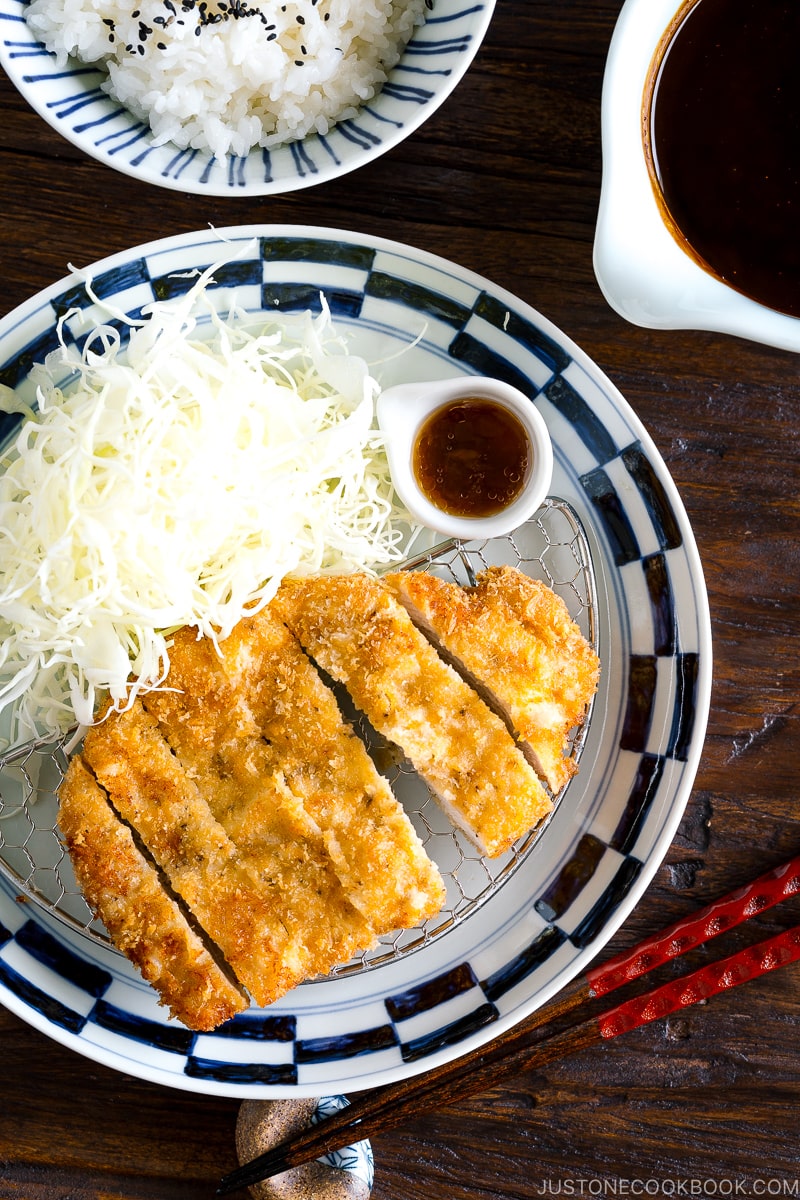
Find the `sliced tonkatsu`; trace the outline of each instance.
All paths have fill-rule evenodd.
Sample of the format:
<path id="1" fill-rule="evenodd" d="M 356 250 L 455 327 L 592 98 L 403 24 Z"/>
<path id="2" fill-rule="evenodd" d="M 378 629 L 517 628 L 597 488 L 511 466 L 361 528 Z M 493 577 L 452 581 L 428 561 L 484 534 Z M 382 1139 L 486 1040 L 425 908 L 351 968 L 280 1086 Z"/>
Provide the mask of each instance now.
<path id="1" fill-rule="evenodd" d="M 158 728 L 155 718 L 137 701 L 124 711 L 112 714 L 87 732 L 81 756 L 123 820 L 131 826 L 194 918 L 214 942 L 238 978 L 260 1006 L 269 1004 L 309 975 L 325 971 L 375 939 L 355 909 L 349 905 L 325 857 L 315 853 L 308 826 L 292 801 L 275 805 L 270 829 L 274 839 L 273 870 L 267 875 L 242 854 L 214 816 L 207 798 L 211 786 L 207 778 L 196 779 L 185 769 Z"/>
<path id="2" fill-rule="evenodd" d="M 129 828 L 114 813 L 105 794 L 79 757 L 71 761 L 60 790 L 59 821 L 77 880 L 93 913 L 103 922 L 117 947 L 137 966 L 144 979 L 154 987 L 173 1016 L 195 1030 L 211 1030 L 249 1006 L 249 998 L 212 953 L 164 887 L 158 872 L 140 851 Z"/>
<path id="3" fill-rule="evenodd" d="M 493 707 L 503 714 L 530 761 L 556 794 L 575 773 L 575 763 L 568 753 L 568 737 L 583 721 L 598 684 L 599 659 L 562 600 L 547 585 L 509 566 L 490 568 L 479 576 L 475 587 L 464 587 L 423 572 L 398 572 L 385 578 L 414 621 L 468 679 L 488 696 Z"/>
<path id="4" fill-rule="evenodd" d="M 245 989 L 259 1005 L 268 1005 L 304 979 L 326 973 L 372 947 L 383 934 L 416 925 L 438 912 L 445 900 L 445 887 L 405 812 L 340 713 L 335 697 L 285 625 L 267 610 L 242 622 L 220 645 L 187 629 L 176 632 L 171 650 L 171 669 L 164 688 L 136 699 L 123 711 L 106 710 L 88 733 L 62 787 L 63 831 L 89 902 L 106 923 L 113 943 L 139 965 L 172 1011 L 193 1028 L 211 1028 L 216 1004 L 221 1020 L 238 1010 L 233 1001 Z M 198 987 L 183 960 L 204 947 L 210 955 L 206 968 L 218 1000 L 180 1000 L 174 979 L 183 971 L 189 994 Z M 137 889 L 128 891 L 122 869 L 110 878 L 100 847 L 113 848 L 122 845 Z M 90 798 L 76 837 L 77 796 Z M 141 930 L 136 904 L 147 913 L 147 928 Z"/>
<path id="5" fill-rule="evenodd" d="M 315 858 L 325 860 L 338 879 L 344 898 L 360 912 L 373 936 L 412 926 L 440 910 L 446 896 L 441 876 L 425 852 L 409 818 L 374 765 L 364 745 L 344 721 L 334 695 L 286 626 L 269 609 L 241 622 L 218 648 L 186 629 L 176 634 L 170 654 L 169 690 L 150 693 L 143 701 L 186 769 L 197 779 L 217 818 L 242 854 L 255 863 L 271 853 L 276 836 L 270 814 L 278 806 L 294 807 L 298 820 L 307 823 L 306 844 Z"/>
<path id="6" fill-rule="evenodd" d="M 377 732 L 402 751 L 450 817 L 488 857 L 502 854 L 544 818 L 553 806 L 526 753 L 555 791 L 574 769 L 564 752 L 568 731 L 582 720 L 597 683 L 597 657 L 550 590 L 511 569 L 491 569 L 469 590 L 422 575 L 398 573 L 383 581 L 364 574 L 284 580 L 270 606 L 246 618 L 221 642 L 184 628 L 173 635 L 165 685 L 99 715 L 60 787 L 60 824 L 79 884 L 116 945 L 136 965 L 173 1015 L 195 1030 L 213 1029 L 249 1004 L 269 1005 L 301 981 L 347 963 L 387 933 L 420 925 L 446 902 L 444 883 L 409 819 L 343 714 L 321 670 L 344 686 Z"/>
<path id="7" fill-rule="evenodd" d="M 499 856 L 549 812 L 552 803 L 502 721 L 464 680 L 443 660 L 415 625 L 386 583 L 366 575 L 285 579 L 271 604 L 318 665 L 344 686 L 378 732 L 400 747 L 455 824 L 462 828 L 486 856 Z"/>

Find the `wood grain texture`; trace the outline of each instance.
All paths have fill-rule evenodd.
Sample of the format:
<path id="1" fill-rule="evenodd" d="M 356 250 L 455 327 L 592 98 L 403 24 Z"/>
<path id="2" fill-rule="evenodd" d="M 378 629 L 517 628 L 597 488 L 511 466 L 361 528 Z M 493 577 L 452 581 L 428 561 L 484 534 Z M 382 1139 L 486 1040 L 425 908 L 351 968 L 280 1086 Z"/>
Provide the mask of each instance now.
<path id="1" fill-rule="evenodd" d="M 644 899 L 608 949 L 616 951 L 797 853 L 800 848 L 800 538 L 800 365 L 789 353 L 707 333 L 647 331 L 624 323 L 605 303 L 592 272 L 592 245 L 601 173 L 600 98 L 605 55 L 622 0 L 500 0 L 486 41 L 458 90 L 408 142 L 345 179 L 273 199 L 206 200 L 138 184 L 81 155 L 32 113 L 4 77 L 0 79 L 0 163 L 2 312 L 79 266 L 146 240 L 198 228 L 259 221 L 313 223 L 391 237 L 451 259 L 503 286 L 544 313 L 596 360 L 643 420 L 677 483 L 694 528 L 707 577 L 715 643 L 715 675 L 706 749 L 681 829 Z M 666 1196 L 688 1179 L 720 1194 L 755 1195 L 757 1180 L 798 1193 L 797 1111 L 800 1100 L 800 973 L 790 967 L 668 1020 L 642 1029 L 376 1139 L 375 1200 L 522 1200 L 548 1194 L 622 1194 L 621 1181 L 658 1181 Z M 140 1082 L 86 1062 L 0 1009 L 0 1200 L 202 1200 L 234 1165 L 235 1101 L 193 1096 Z M 759 938 L 799 920 L 792 906 L 759 919 Z"/>

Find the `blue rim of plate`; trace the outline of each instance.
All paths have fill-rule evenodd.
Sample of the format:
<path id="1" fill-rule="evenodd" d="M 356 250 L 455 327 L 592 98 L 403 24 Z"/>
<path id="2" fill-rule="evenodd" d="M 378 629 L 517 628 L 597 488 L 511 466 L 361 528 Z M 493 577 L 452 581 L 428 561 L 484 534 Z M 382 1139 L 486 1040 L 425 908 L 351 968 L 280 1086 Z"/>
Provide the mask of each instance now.
<path id="1" fill-rule="evenodd" d="M 284 193 L 337 178 L 388 151 L 419 127 L 450 95 L 468 69 L 481 44 L 493 14 L 496 0 L 437 0 L 424 25 L 417 29 L 381 91 L 351 119 L 339 122 L 326 136 L 317 135 L 269 150 L 258 148 L 246 156 L 227 155 L 222 161 L 207 152 L 177 147 L 174 143 L 156 146 L 149 127 L 101 90 L 107 73 L 72 59 L 61 68 L 25 23 L 25 13 L 29 0 L 0 0 L 0 63 L 19 92 L 46 122 L 88 155 L 121 172 L 161 187 L 199 194 L 234 197 Z"/>
<path id="2" fill-rule="evenodd" d="M 591 961 L 636 905 L 669 848 L 691 791 L 705 735 L 711 687 L 711 637 L 707 595 L 694 538 L 676 487 L 646 431 L 618 390 L 575 344 L 533 308 L 485 279 L 424 251 L 352 232 L 300 226 L 251 226 L 179 235 L 106 259 L 89 269 L 96 294 L 135 316 L 149 302 L 182 293 L 192 284 L 191 271 L 218 262 L 234 247 L 241 255 L 214 274 L 220 300 L 233 288 L 240 305 L 254 311 L 317 311 L 323 292 L 336 323 L 360 353 L 380 359 L 372 368 L 386 386 L 403 378 L 476 372 L 504 378 L 527 393 L 547 420 L 555 451 L 554 491 L 575 507 L 589 537 L 598 585 L 598 646 L 604 670 L 577 778 L 571 782 L 550 825 L 518 871 L 480 910 L 434 944 L 375 971 L 303 985 L 268 1010 L 252 1009 L 211 1034 L 195 1034 L 165 1016 L 152 992 L 124 960 L 30 905 L 17 904 L 11 884 L 0 879 L 0 999 L 21 1018 L 83 1055 L 144 1079 L 193 1091 L 242 1097 L 314 1096 L 372 1088 L 434 1067 L 491 1040 L 548 1000 Z M 74 275 L 42 292 L 0 321 L 0 380 L 15 387 L 56 343 L 55 324 L 73 306 L 95 312 Z M 0 422 L 0 445 L 13 433 L 15 417 Z"/>

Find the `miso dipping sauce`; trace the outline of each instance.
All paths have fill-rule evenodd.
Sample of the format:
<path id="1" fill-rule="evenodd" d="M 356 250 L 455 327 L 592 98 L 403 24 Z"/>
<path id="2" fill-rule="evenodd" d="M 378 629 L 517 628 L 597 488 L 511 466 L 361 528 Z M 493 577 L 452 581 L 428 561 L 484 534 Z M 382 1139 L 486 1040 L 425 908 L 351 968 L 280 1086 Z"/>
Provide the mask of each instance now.
<path id="1" fill-rule="evenodd" d="M 749 297 L 769 307 L 800 317 L 800 4 L 797 0 L 694 0 L 681 8 L 660 62 L 655 60 L 645 101 L 645 145 L 659 203 L 675 236 L 706 269 Z"/>
<path id="2" fill-rule="evenodd" d="M 530 442 L 525 428 L 515 414 L 493 400 L 475 397 L 457 400 L 444 404 L 429 415 L 420 428 L 413 447 L 412 468 L 419 487 L 430 502 L 451 516 L 476 518 L 493 516 L 508 507 L 521 493 L 530 472 L 532 457 Z"/>

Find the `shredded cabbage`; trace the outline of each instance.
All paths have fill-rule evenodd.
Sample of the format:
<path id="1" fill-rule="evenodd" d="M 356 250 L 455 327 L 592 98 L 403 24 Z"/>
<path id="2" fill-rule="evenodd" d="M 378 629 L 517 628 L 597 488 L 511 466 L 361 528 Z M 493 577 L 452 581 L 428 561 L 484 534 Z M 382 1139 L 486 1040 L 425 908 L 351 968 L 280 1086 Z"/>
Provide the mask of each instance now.
<path id="1" fill-rule="evenodd" d="M 217 314 L 206 289 L 210 270 L 179 301 L 155 303 L 133 322 L 127 349 L 112 324 L 97 326 L 79 353 L 59 331 L 60 348 L 33 370 L 39 413 L 31 412 L 0 464 L 0 710 L 13 706 L 13 741 L 91 723 L 98 702 L 106 693 L 119 708 L 139 692 L 162 684 L 169 667 L 169 632 L 185 624 L 214 639 L 223 639 L 244 614 L 268 603 L 286 573 L 370 570 L 401 559 L 408 517 L 395 498 L 375 414 L 376 381 L 336 334 L 328 311 L 291 318 Z M 18 399 L 0 406 L 20 411 Z"/>

